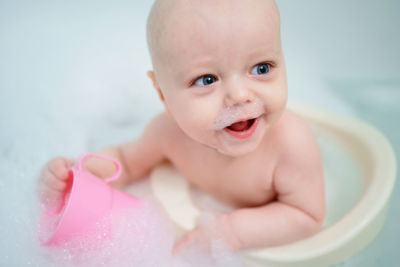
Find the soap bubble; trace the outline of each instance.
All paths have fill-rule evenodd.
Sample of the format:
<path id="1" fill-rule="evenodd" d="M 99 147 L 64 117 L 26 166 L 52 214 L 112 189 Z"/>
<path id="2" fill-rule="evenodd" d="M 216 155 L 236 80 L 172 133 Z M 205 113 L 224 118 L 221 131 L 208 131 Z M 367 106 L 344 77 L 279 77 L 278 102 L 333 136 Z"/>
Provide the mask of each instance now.
<path id="1" fill-rule="evenodd" d="M 264 108 L 263 101 L 257 97 L 255 100 L 249 103 L 241 103 L 241 104 L 228 107 L 223 107 L 220 111 L 212 128 L 212 129 L 217 130 L 221 130 L 226 127 L 239 120 L 244 118 L 248 119 L 252 118 L 256 118 L 264 113 Z"/>

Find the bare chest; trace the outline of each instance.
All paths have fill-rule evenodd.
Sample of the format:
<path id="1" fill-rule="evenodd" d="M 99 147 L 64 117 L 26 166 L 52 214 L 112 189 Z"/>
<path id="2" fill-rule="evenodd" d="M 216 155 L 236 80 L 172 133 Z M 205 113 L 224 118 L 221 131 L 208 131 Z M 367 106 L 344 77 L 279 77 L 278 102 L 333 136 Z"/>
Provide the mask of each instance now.
<path id="1" fill-rule="evenodd" d="M 274 165 L 274 159 L 267 153 L 263 153 L 249 157 L 239 158 L 232 161 L 226 161 L 221 159 L 216 154 L 206 150 L 201 152 L 197 150 L 196 153 L 185 153 L 185 157 L 175 157 L 173 163 L 189 182 L 203 192 L 211 195 L 215 198 L 227 204 L 238 207 L 251 206 L 259 206 L 274 200 L 275 193 L 272 187 L 272 181 Z"/>

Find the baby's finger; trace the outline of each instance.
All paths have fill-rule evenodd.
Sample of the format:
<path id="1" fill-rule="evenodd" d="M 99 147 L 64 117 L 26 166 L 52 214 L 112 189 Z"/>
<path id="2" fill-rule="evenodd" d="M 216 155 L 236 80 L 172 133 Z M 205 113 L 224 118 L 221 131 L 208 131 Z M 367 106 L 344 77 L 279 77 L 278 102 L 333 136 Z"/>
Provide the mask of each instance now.
<path id="1" fill-rule="evenodd" d="M 63 180 L 58 178 L 53 174 L 48 167 L 45 167 L 42 173 L 43 176 L 42 183 L 44 186 L 55 190 L 58 191 L 63 191 L 67 186 L 67 180 Z"/>
<path id="2" fill-rule="evenodd" d="M 193 246 L 195 244 L 204 249 L 209 250 L 208 245 L 208 238 L 206 235 L 204 231 L 201 227 L 199 227 L 195 229 L 186 233 L 181 239 L 176 242 L 173 248 L 172 253 L 175 254 L 173 255 L 178 254 L 186 248 Z"/>
<path id="3" fill-rule="evenodd" d="M 50 172 L 56 177 L 61 180 L 66 180 L 68 179 L 70 175 L 69 171 L 71 167 L 71 165 L 69 161 L 63 158 L 57 158 L 53 160 L 52 160 L 50 164 L 47 165 Z"/>
<path id="4" fill-rule="evenodd" d="M 172 252 L 173 255 L 179 254 L 182 250 L 190 244 L 190 240 L 186 237 L 184 237 L 176 242 L 173 247 Z"/>

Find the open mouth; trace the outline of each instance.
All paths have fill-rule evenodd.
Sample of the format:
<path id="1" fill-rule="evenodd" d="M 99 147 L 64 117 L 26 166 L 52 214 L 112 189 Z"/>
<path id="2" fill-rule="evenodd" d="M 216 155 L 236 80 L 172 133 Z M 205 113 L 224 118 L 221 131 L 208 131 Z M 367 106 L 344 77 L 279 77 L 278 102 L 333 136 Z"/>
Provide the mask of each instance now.
<path id="1" fill-rule="evenodd" d="M 259 121 L 259 117 L 255 118 L 243 121 L 236 122 L 232 124 L 225 128 L 223 129 L 232 136 L 236 138 L 243 139 L 250 137 L 253 134 L 257 127 Z"/>
<path id="2" fill-rule="evenodd" d="M 254 124 L 255 119 L 249 119 L 251 120 L 242 121 L 234 123 L 231 125 L 227 127 L 229 129 L 233 131 L 239 132 L 247 130 Z"/>

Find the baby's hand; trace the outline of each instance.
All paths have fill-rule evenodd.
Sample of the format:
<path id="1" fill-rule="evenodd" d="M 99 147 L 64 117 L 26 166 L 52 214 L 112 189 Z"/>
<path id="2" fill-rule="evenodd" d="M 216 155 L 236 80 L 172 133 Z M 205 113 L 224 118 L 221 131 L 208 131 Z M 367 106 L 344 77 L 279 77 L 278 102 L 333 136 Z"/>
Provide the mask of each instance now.
<path id="1" fill-rule="evenodd" d="M 183 250 L 191 246 L 195 245 L 200 246 L 204 249 L 208 250 L 210 249 L 209 247 L 210 239 L 206 232 L 204 228 L 200 226 L 186 233 L 181 239 L 176 242 L 173 248 L 173 254 L 177 254 L 181 252 Z"/>
<path id="2" fill-rule="evenodd" d="M 200 218 L 203 222 L 194 229 L 184 234 L 184 236 L 176 242 L 173 248 L 173 254 L 177 254 L 186 249 L 193 246 L 200 248 L 207 253 L 211 253 L 216 248 L 229 252 L 238 251 L 242 246 L 240 242 L 233 233 L 231 219 L 228 213 L 223 213 L 219 214 L 209 214 Z"/>
<path id="3" fill-rule="evenodd" d="M 59 157 L 51 160 L 44 166 L 39 182 L 39 196 L 41 200 L 44 204 L 56 204 L 60 199 L 62 195 L 68 184 L 68 181 L 72 178 L 72 174 L 71 167 L 72 163 L 67 159 Z"/>
<path id="4" fill-rule="evenodd" d="M 175 245 L 172 252 L 179 259 L 199 259 L 198 266 L 244 266 L 241 261 L 239 253 L 233 251 L 222 237 L 221 234 L 216 231 L 218 229 L 211 229 L 209 225 L 201 225 L 193 230 L 186 233 Z M 191 262 L 187 262 L 189 266 Z"/>

